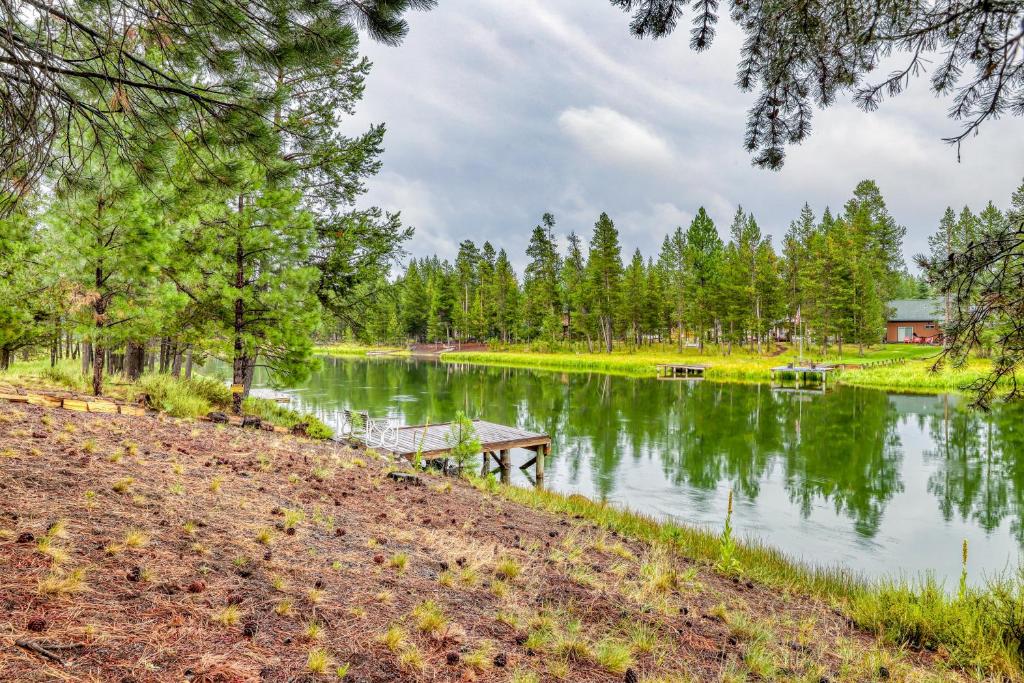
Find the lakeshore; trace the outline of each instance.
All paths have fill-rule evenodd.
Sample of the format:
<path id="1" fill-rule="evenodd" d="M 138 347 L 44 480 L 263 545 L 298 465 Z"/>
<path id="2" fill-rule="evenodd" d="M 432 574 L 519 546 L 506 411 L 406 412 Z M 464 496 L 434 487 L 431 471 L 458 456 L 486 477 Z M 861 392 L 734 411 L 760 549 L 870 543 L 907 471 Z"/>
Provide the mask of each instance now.
<path id="1" fill-rule="evenodd" d="M 14 492 L 0 531 L 0 553 L 29 572 L 1 578 L 17 597 L 16 630 L 29 643 L 71 643 L 77 652 L 160 640 L 134 623 L 139 614 L 112 609 L 126 593 L 173 624 L 186 620 L 196 632 L 181 642 L 214 662 L 203 674 L 244 679 L 255 671 L 266 680 L 287 680 L 302 675 L 360 680 L 615 680 L 631 668 L 641 681 L 739 680 L 956 680 L 970 670 L 989 680 L 1018 680 L 1022 673 L 1014 617 L 1022 587 L 1014 574 L 964 576 L 962 588 L 924 575 L 871 579 L 839 563 L 792 559 L 793 549 L 742 536 L 726 542 L 721 530 L 731 512 L 708 522 L 669 521 L 576 494 L 503 485 L 492 478 L 433 477 L 365 449 L 176 418 L 165 412 L 149 417 L 84 414 L 0 402 L 5 491 Z M 215 381 L 159 379 L 177 407 L 204 400 Z M 0 376 L 0 382 L 57 385 L 60 375 L 29 366 Z M 419 365 L 443 370 L 452 363 L 371 359 L 349 360 L 383 372 Z M 84 656 L 80 663 L 99 675 L 133 670 L 129 655 L 105 663 Z M 395 470 L 418 475 L 426 486 L 406 488 L 387 478 Z M 155 680 L 180 680 L 173 647 Z M 716 383 L 650 382 L 661 389 L 714 389 Z M 425 612 L 442 618 L 444 633 L 419 630 Z M 396 395 L 390 383 L 362 379 L 366 391 Z M 13 677 L 40 664 L 32 654 L 21 653 Z M 196 580 L 215 590 L 201 602 L 186 589 Z M 131 560 L 124 589 L 117 587 L 117 559 Z M 329 417 L 300 400 L 290 414 Z M 176 606 L 167 591 L 186 593 L 187 604 Z M 233 653 L 228 664 L 216 654 L 226 646 Z M 23 525 L 34 540 L 19 546 Z M 557 542 L 543 533 L 572 531 Z M 127 550 L 142 536 L 146 551 Z M 47 638 L 31 638 L 42 622 Z M 473 581 L 461 581 L 468 562 Z M 46 493 L 72 486 L 67 496 Z M 379 510 L 404 511 L 381 519 Z M 168 565 L 167 581 L 154 579 Z M 641 634 L 625 625 L 643 623 Z"/>
<path id="2" fill-rule="evenodd" d="M 7 568 L 0 576 L 12 629 L 3 635 L 2 678 L 31 681 L 48 675 L 149 680 L 292 680 L 297 676 L 358 680 L 594 681 L 625 678 L 642 681 L 781 679 L 948 681 L 973 662 L 993 676 L 1016 674 L 1004 634 L 982 629 L 977 642 L 945 642 L 952 634 L 924 629 L 915 650 L 899 646 L 907 634 L 881 607 L 897 595 L 870 587 L 839 571 L 812 570 L 790 562 L 778 551 L 736 543 L 734 566 L 716 567 L 722 541 L 714 534 L 666 524 L 580 498 L 505 487 L 490 479 L 465 481 L 419 473 L 423 486 L 398 485 L 386 476 L 400 466 L 366 449 L 170 418 L 92 415 L 0 403 L 4 450 L 1 555 Z M 60 653 L 54 661 L 14 641 Z M 968 614 L 965 605 L 948 601 L 949 614 Z"/>
<path id="3" fill-rule="evenodd" d="M 801 356 L 795 347 L 787 344 L 771 353 L 757 354 L 738 347 L 729 355 L 718 353 L 710 345 L 703 354 L 695 348 L 685 348 L 681 352 L 672 347 L 662 346 L 655 349 L 618 349 L 609 354 L 580 351 L 536 351 L 524 346 L 514 346 L 503 350 L 466 352 L 446 351 L 435 355 L 445 362 L 576 372 L 597 372 L 636 377 L 656 377 L 658 364 L 689 363 L 706 365 L 705 378 L 718 381 L 770 382 L 774 367 L 801 362 Z M 973 382 L 985 376 L 991 367 L 991 361 L 973 357 L 964 368 L 943 367 L 936 371 L 933 366 L 941 351 L 941 347 L 905 344 L 870 346 L 862 357 L 856 347 L 846 347 L 841 355 L 833 346 L 826 354 L 812 348 L 802 354 L 803 362 L 840 366 L 842 371 L 835 373 L 835 383 L 912 393 L 937 393 L 960 392 Z M 379 352 L 395 357 L 409 356 L 411 352 L 399 347 L 373 347 L 354 344 L 317 346 L 318 353 L 342 357 L 360 357 Z"/>

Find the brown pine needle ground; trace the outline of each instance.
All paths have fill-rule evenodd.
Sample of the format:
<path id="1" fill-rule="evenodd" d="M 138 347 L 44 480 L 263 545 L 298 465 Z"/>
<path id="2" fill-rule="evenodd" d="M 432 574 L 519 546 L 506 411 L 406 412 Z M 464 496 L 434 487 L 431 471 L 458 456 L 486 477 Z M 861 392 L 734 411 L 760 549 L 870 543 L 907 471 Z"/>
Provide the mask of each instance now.
<path id="1" fill-rule="evenodd" d="M 937 658 L 883 647 L 819 602 L 724 578 L 709 569 L 598 530 L 584 520 L 562 518 L 488 496 L 457 480 L 424 476 L 425 487 L 405 486 L 385 478 L 392 463 L 372 452 L 256 431 L 148 417 L 81 414 L 0 403 L 0 681 L 399 681 L 744 681 L 946 681 L 955 678 Z M 26 640 L 60 656 L 61 664 L 16 644 Z"/>

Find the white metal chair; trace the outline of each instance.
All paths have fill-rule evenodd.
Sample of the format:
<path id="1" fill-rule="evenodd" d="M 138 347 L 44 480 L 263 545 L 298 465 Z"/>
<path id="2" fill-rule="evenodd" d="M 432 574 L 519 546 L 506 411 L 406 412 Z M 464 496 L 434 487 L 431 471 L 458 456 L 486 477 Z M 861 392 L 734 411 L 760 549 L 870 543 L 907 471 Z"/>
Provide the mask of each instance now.
<path id="1" fill-rule="evenodd" d="M 371 447 L 392 448 L 397 445 L 398 437 L 398 428 L 394 421 L 388 418 L 370 418 L 367 411 L 357 411 L 345 410 L 343 414 L 343 423 L 341 429 L 342 434 L 352 439 L 360 441 Z"/>

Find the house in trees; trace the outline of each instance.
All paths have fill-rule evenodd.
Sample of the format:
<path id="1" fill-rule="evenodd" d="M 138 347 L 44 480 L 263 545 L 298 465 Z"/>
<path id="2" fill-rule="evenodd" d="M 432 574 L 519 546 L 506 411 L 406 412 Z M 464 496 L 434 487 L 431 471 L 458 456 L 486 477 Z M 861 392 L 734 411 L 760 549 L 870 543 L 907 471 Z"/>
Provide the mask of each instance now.
<path id="1" fill-rule="evenodd" d="M 943 304 L 939 299 L 901 299 L 888 302 L 888 314 L 885 339 L 887 343 L 939 343 L 942 338 Z"/>

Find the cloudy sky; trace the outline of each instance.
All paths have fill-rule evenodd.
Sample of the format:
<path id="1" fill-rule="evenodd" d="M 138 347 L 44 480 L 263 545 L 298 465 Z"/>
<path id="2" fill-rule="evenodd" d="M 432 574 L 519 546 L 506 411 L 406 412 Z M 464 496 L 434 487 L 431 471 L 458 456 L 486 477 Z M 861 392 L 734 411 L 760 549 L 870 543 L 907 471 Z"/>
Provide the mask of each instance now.
<path id="1" fill-rule="evenodd" d="M 663 236 L 678 225 L 686 226 L 699 206 L 704 206 L 724 234 L 737 204 L 754 213 L 764 231 L 779 240 L 805 200 L 820 214 L 825 206 L 840 208 L 860 179 L 875 178 L 897 220 L 908 227 L 907 257 L 920 253 L 946 205 L 981 207 L 990 199 L 1004 207 L 1024 175 L 1024 137 L 1020 118 L 989 123 L 963 147 L 961 162 L 942 138 L 959 131 L 945 116 L 946 104 L 929 93 L 923 80 L 873 114 L 863 114 L 847 101 L 816 115 L 811 140 L 791 149 L 782 172 L 755 169 L 741 145 L 750 96 L 733 87 L 741 36 L 726 20 L 710 52 L 691 53 L 686 30 L 659 42 L 634 40 L 628 33 L 628 17 L 602 0 L 444 0 L 434 12 L 410 15 L 411 33 L 401 48 L 389 48 L 364 41 L 364 51 L 375 64 L 354 128 L 382 120 L 388 127 L 383 172 L 373 181 L 366 202 L 397 210 L 417 229 L 408 251 L 453 258 L 460 240 L 467 238 L 505 248 L 520 272 L 530 231 L 545 210 L 555 213 L 560 237 L 575 229 L 587 241 L 599 212 L 607 211 L 621 232 L 625 257 L 638 246 L 645 255 L 656 255 Z"/>

